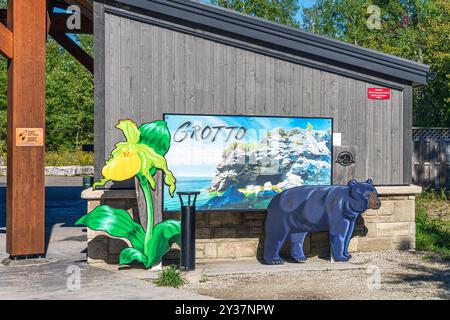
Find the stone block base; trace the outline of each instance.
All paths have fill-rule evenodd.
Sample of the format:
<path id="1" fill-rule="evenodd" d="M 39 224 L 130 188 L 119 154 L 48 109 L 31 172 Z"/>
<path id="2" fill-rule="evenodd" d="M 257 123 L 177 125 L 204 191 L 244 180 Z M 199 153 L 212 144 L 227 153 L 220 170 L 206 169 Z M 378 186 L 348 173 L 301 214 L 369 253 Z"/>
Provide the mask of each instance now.
<path id="1" fill-rule="evenodd" d="M 421 192 L 421 188 L 414 186 L 388 186 L 377 187 L 382 204 L 380 210 L 369 210 L 357 219 L 354 234 L 349 246 L 349 252 L 373 251 L 394 249 L 406 250 L 415 248 L 415 196 Z M 254 259 L 262 256 L 264 241 L 264 227 L 266 212 L 236 212 L 198 212 L 196 228 L 196 262 L 204 262 L 235 259 Z M 129 245 L 126 240 L 113 238 L 102 232 L 88 230 L 88 263 L 105 262 L 112 264 L 118 264 L 120 252 Z M 88 212 L 102 203 L 116 208 L 127 210 L 132 217 L 137 217 L 137 207 L 134 190 L 111 190 L 93 191 L 88 189 L 83 192 L 82 197 L 88 200 Z M 323 232 L 308 234 L 304 246 L 304 250 L 307 255 L 329 257 L 328 232 Z M 177 260 L 179 256 L 179 249 L 175 244 L 171 251 L 164 257 L 168 260 Z M 179 219 L 179 213 L 164 213 L 164 219 Z M 289 245 L 288 240 L 282 251 L 282 255 L 289 256 Z"/>

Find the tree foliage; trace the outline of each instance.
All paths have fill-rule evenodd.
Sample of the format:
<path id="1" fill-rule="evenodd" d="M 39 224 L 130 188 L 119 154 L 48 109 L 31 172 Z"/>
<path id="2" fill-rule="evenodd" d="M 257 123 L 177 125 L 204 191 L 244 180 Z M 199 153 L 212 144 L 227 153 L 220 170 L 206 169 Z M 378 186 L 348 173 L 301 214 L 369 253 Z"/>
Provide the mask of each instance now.
<path id="1" fill-rule="evenodd" d="M 314 7 L 303 9 L 301 26 L 297 18 L 300 11 L 299 0 L 210 0 L 213 4 L 294 27 L 301 27 L 306 30 L 430 65 L 435 77 L 427 86 L 414 89 L 414 126 L 450 126 L 450 2 L 446 0 L 316 0 Z M 46 113 L 47 149 L 54 151 L 75 149 L 86 143 L 93 143 L 93 76 L 53 40 L 49 38 L 47 45 L 47 82 Z M 6 76 L 7 61 L 0 56 L 0 151 L 6 151 Z M 369 10 L 372 4 L 380 8 L 381 28 L 368 28 L 368 20 L 372 19 L 374 12 Z M 76 39 L 86 51 L 92 54 L 92 36 L 81 36 Z M 6 0 L 0 0 L 0 8 L 6 8 Z"/>
<path id="2" fill-rule="evenodd" d="M 6 150 L 6 119 L 7 113 L 6 115 L 7 93 L 6 89 L 7 79 L 7 64 L 6 60 L 0 55 L 0 158 Z"/>
<path id="3" fill-rule="evenodd" d="M 81 145 L 93 142 L 93 75 L 88 71 L 68 53 L 49 37 L 47 43 L 46 66 L 46 149 L 52 151 L 79 149 Z M 6 59 L 0 58 L 0 136 L 1 142 L 0 147 L 2 152 L 6 152 L 6 108 L 7 104 L 6 89 L 7 72 L 6 67 L 7 63 Z M 88 53 L 92 54 L 93 44 L 92 36 L 77 36 L 76 40 Z"/>
<path id="4" fill-rule="evenodd" d="M 414 126 L 450 126 L 450 2 L 445 0 L 318 0 L 314 6 L 303 11 L 303 28 L 309 31 L 335 38 L 362 46 L 416 61 L 429 64 L 435 75 L 435 79 L 429 82 L 427 86 L 414 89 Z M 374 11 L 369 9 L 372 4 L 380 8 L 381 28 L 368 28 L 368 20 L 373 19 Z"/>
<path id="5" fill-rule="evenodd" d="M 6 89 L 7 77 L 7 61 L 0 54 L 0 158 L 6 150 L 6 113 L 7 93 Z M 6 0 L 0 0 L 0 9 L 3 9 L 7 8 L 7 4 Z"/>
<path id="6" fill-rule="evenodd" d="M 299 9 L 300 8 L 298 0 L 250 0 L 252 1 L 244 0 L 212 0 L 211 3 L 217 5 L 230 9 L 232 9 L 247 14 L 263 18 L 293 27 L 299 27 L 299 23 L 296 17 Z"/>
<path id="7" fill-rule="evenodd" d="M 48 150 L 62 150 L 77 149 L 83 144 L 93 143 L 93 79 L 92 74 L 88 71 L 77 61 L 57 44 L 54 40 L 50 39 L 47 45 L 47 49 L 46 116 L 46 123 L 47 141 L 46 145 Z M 92 36 L 79 36 L 77 39 L 85 51 L 92 54 Z"/>

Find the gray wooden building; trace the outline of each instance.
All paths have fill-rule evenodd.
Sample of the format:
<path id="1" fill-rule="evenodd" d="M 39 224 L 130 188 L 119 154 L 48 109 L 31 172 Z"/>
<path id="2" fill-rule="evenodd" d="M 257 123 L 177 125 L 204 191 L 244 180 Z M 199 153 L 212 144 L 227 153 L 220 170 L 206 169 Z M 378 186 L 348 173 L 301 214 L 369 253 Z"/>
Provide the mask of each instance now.
<path id="1" fill-rule="evenodd" d="M 195 1 L 185 0 L 94 0 L 95 67 L 95 151 L 96 179 L 100 178 L 100 171 L 115 143 L 122 139 L 122 133 L 114 127 L 119 119 L 131 118 L 139 124 L 162 118 L 163 113 L 184 113 L 321 117 L 333 117 L 334 132 L 342 135 L 341 145 L 333 148 L 333 184 L 346 183 L 351 177 L 361 181 L 370 178 L 378 185 L 392 186 L 392 193 L 384 187 L 383 193 L 387 202 L 392 195 L 404 195 L 408 213 L 414 215 L 414 205 L 408 195 L 417 193 L 417 189 L 400 191 L 394 186 L 411 184 L 412 171 L 412 89 L 414 85 L 425 85 L 429 76 L 429 66 L 266 21 Z M 376 243 L 375 248 L 394 248 L 405 242 L 408 248 L 413 247 L 414 217 L 409 215 L 401 225 L 391 226 L 392 220 L 374 221 L 391 231 L 371 240 L 361 247 Z M 371 88 L 390 89 L 390 97 L 384 100 L 369 99 L 368 93 Z M 342 150 L 353 154 L 355 163 L 345 167 L 335 162 L 336 158 Z M 249 216 L 228 218 L 223 214 L 224 220 L 243 225 Z M 221 237 L 212 230 L 204 239 Z M 113 185 L 123 189 L 133 187 L 129 183 Z M 233 230 L 228 238 L 239 237 L 239 231 Z M 159 201 L 161 189 L 154 195 Z M 391 204 L 394 209 L 394 201 L 404 201 L 394 198 Z M 401 229 L 402 234 L 395 233 Z"/>
<path id="2" fill-rule="evenodd" d="M 95 126 L 96 166 L 98 170 L 122 134 L 113 127 L 119 119 L 130 118 L 140 123 L 162 118 L 162 113 L 197 113 L 333 117 L 335 132 L 342 134 L 342 145 L 334 150 L 335 157 L 342 150 L 352 152 L 356 164 L 346 167 L 334 163 L 334 183 L 342 183 L 353 177 L 360 180 L 371 177 L 376 184 L 411 184 L 412 85 L 426 83 L 429 70 L 428 66 L 294 29 L 194 1 L 178 0 L 120 0 L 120 1 L 95 1 Z M 372 87 L 391 88 L 391 98 L 387 100 L 368 100 L 368 90 Z"/>

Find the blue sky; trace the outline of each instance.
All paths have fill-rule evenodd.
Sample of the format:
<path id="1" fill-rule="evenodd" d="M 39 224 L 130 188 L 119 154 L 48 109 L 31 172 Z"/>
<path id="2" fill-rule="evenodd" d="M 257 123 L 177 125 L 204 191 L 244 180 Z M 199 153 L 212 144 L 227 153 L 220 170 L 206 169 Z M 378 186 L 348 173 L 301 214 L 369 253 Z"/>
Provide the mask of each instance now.
<path id="1" fill-rule="evenodd" d="M 299 1 L 303 6 L 307 7 L 311 7 L 314 4 L 315 0 L 301 0 Z"/>

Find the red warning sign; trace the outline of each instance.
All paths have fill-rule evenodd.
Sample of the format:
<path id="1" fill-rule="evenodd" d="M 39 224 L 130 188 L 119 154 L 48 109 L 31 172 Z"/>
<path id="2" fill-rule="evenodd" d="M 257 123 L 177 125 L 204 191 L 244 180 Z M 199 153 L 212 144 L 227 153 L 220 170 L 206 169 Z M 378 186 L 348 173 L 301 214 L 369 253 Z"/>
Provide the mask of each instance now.
<path id="1" fill-rule="evenodd" d="M 368 88 L 368 99 L 371 100 L 389 100 L 391 97 L 391 90 L 388 88 Z"/>

